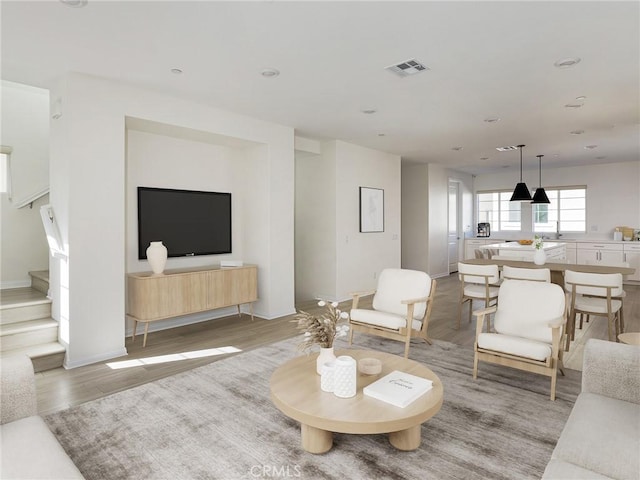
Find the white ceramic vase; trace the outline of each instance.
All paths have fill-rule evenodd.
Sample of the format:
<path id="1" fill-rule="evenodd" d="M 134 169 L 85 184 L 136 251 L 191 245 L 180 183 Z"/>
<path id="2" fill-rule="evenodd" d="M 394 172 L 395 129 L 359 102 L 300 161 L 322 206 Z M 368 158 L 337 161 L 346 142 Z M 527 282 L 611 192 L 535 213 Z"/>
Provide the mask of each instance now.
<path id="1" fill-rule="evenodd" d="M 152 270 L 154 274 L 158 275 L 162 273 L 165 267 L 167 259 L 167 248 L 163 245 L 162 241 L 153 241 L 155 242 L 150 242 L 150 244 L 146 251 L 147 259 Z"/>
<path id="2" fill-rule="evenodd" d="M 357 385 L 357 364 L 354 358 L 347 356 L 341 356 L 336 359 L 335 363 L 333 381 L 333 392 L 337 397 L 344 398 L 350 398 L 356 395 Z"/>
<path id="3" fill-rule="evenodd" d="M 533 258 L 533 262 L 537 265 L 544 265 L 546 261 L 546 253 L 541 247 L 540 249 L 536 249 Z"/>
<path id="4" fill-rule="evenodd" d="M 336 357 L 334 353 L 333 347 L 324 348 L 320 347 L 320 352 L 317 358 L 316 363 L 316 370 L 318 375 L 322 375 L 322 368 L 324 364 L 328 362 L 332 362 L 336 360 Z"/>

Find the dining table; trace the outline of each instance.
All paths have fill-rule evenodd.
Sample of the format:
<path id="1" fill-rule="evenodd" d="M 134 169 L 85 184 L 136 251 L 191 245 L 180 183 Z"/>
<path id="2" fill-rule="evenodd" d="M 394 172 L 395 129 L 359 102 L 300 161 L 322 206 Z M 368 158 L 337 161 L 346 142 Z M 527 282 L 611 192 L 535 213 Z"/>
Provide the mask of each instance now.
<path id="1" fill-rule="evenodd" d="M 569 270 L 579 272 L 608 274 L 613 273 L 619 273 L 623 275 L 631 275 L 635 273 L 635 268 L 623 266 L 603 265 L 572 264 L 566 263 L 555 263 L 549 262 L 542 265 L 538 265 L 529 261 L 498 259 L 475 258 L 463 260 L 462 263 L 476 265 L 497 265 L 501 269 L 506 265 L 513 267 L 528 268 L 548 268 L 551 273 L 551 282 L 564 287 L 564 271 Z"/>

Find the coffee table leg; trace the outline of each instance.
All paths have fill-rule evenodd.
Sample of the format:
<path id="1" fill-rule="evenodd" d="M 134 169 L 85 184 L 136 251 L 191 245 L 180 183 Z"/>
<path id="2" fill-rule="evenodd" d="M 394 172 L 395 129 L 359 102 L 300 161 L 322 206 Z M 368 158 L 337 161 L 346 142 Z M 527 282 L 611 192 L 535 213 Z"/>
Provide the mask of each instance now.
<path id="1" fill-rule="evenodd" d="M 419 425 L 400 431 L 389 433 L 389 440 L 392 445 L 399 450 L 408 451 L 417 449 L 420 445 L 421 441 L 421 425 Z"/>
<path id="2" fill-rule="evenodd" d="M 307 425 L 301 423 L 301 440 L 303 449 L 310 453 L 318 454 L 328 452 L 332 447 L 333 439 L 332 432 L 320 429 Z"/>

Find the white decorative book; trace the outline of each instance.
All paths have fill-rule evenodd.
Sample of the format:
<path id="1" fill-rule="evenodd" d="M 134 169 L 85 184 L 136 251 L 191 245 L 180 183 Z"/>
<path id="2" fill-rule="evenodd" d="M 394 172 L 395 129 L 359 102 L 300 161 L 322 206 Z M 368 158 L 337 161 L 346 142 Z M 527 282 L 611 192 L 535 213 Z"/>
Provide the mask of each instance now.
<path id="1" fill-rule="evenodd" d="M 396 370 L 369 385 L 363 389 L 363 394 L 402 408 L 407 406 L 432 388 L 432 381 L 427 379 Z"/>

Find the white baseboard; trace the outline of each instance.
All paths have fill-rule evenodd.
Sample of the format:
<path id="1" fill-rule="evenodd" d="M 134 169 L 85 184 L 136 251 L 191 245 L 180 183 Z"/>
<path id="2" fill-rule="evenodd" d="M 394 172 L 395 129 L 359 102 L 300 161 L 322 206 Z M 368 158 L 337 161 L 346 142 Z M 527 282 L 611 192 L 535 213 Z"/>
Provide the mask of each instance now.
<path id="1" fill-rule="evenodd" d="M 129 355 L 125 347 L 122 348 L 115 351 L 87 357 L 76 360 L 70 363 L 68 359 L 68 354 L 66 355 L 62 366 L 66 369 L 71 369 L 100 362 L 107 360 Z"/>

